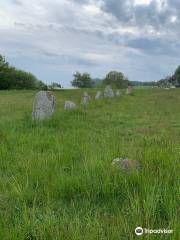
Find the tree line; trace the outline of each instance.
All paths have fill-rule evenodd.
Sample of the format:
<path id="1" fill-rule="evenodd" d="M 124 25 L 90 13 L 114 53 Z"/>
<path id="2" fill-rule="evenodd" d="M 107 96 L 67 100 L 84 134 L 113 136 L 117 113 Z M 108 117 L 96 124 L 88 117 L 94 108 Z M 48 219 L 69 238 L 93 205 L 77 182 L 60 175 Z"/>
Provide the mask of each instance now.
<path id="1" fill-rule="evenodd" d="M 180 67 L 179 65 L 172 76 L 168 76 L 165 78 L 158 81 L 157 84 L 160 87 L 172 87 L 170 86 L 180 87 Z"/>
<path id="2" fill-rule="evenodd" d="M 136 81 L 130 81 L 122 72 L 114 71 L 110 71 L 105 77 L 104 79 L 97 78 L 93 79 L 91 77 L 89 73 L 85 73 L 81 74 L 82 73 L 77 72 L 74 74 L 74 78 L 72 82 L 71 81 L 72 86 L 80 88 L 99 87 L 101 87 L 105 85 L 110 85 L 119 89 L 127 88 L 127 86 L 144 86 L 148 87 L 157 86 L 157 82 L 153 81 L 148 82 Z"/>
<path id="3" fill-rule="evenodd" d="M 12 66 L 6 61 L 5 57 L 0 54 L 0 90 L 19 89 L 39 89 L 43 90 L 52 89 L 57 89 L 61 88 L 61 84 L 55 82 L 48 86 L 41 81 L 36 78 L 33 74 L 22 70 L 20 70 Z M 106 85 L 112 85 L 113 87 L 120 88 L 125 88 L 130 84 L 129 80 L 125 77 L 123 73 L 115 71 L 112 71 L 108 73 L 104 79 L 92 79 L 92 78 L 89 73 L 83 73 L 77 72 L 73 75 L 72 86 L 80 88 L 89 88 Z"/>
<path id="4" fill-rule="evenodd" d="M 72 86 L 80 88 L 90 88 L 94 87 L 99 86 L 99 87 L 105 85 L 110 85 L 119 89 L 121 88 L 125 88 L 129 85 L 131 85 L 131 84 L 127 77 L 126 78 L 122 72 L 112 71 L 110 71 L 105 77 L 104 79 L 92 79 L 89 73 L 83 73 L 77 72 L 72 76 L 74 76 L 73 81 L 71 81 Z"/>
<path id="5" fill-rule="evenodd" d="M 48 86 L 41 81 L 36 78 L 33 74 L 22 70 L 20 70 L 12 66 L 6 61 L 5 57 L 0 54 L 0 90 L 19 89 L 42 89 L 40 90 L 54 89 L 61 88 L 61 84 L 53 82 L 52 84 Z M 80 88 L 90 88 L 98 86 L 107 85 L 109 84 L 117 88 L 126 88 L 129 83 L 130 85 L 130 83 L 123 73 L 115 71 L 112 71 L 108 73 L 104 79 L 92 79 L 92 78 L 89 73 L 82 73 L 77 72 L 73 75 L 72 86 Z"/>
<path id="6" fill-rule="evenodd" d="M 9 64 L 6 60 L 1 54 L 0 57 L 0 90 L 19 89 L 39 89 L 46 90 L 47 88 L 46 84 L 36 78 L 32 73 L 26 72 L 22 70 L 17 69 L 14 67 L 9 65 Z"/>
<path id="7" fill-rule="evenodd" d="M 73 75 L 73 79 L 71 83 L 73 87 L 82 88 L 86 88 L 101 87 L 105 85 L 111 85 L 111 86 L 119 89 L 124 88 L 128 88 L 126 87 L 130 85 L 137 86 L 158 86 L 162 87 L 176 86 L 180 86 L 180 65 L 176 70 L 174 74 L 163 79 L 157 82 L 147 82 L 129 81 L 127 77 L 121 72 L 115 71 L 111 71 L 106 75 L 104 79 L 97 79 L 99 78 L 93 79 L 88 72 L 83 73 L 77 72 Z M 0 53 L 0 90 L 19 89 L 38 89 L 42 90 L 53 89 L 57 89 L 62 88 L 60 84 L 55 82 L 48 86 L 41 81 L 36 78 L 32 73 L 17 69 L 9 64 L 4 57 Z"/>

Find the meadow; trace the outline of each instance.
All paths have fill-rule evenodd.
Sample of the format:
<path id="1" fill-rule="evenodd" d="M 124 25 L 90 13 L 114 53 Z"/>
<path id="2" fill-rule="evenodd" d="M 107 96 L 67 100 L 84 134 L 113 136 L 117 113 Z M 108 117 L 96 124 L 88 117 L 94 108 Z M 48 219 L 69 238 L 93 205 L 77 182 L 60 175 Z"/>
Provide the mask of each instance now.
<path id="1" fill-rule="evenodd" d="M 56 98 L 56 111 L 51 119 L 39 123 L 31 121 L 32 104 L 36 91 L 0 91 L 0 239 L 5 240 L 115 240 L 148 239 L 167 239 L 178 240 L 179 218 L 178 219 L 179 199 L 180 145 L 180 89 L 167 90 L 146 88 L 148 89 L 136 89 L 133 95 L 129 96 L 124 95 L 114 99 L 104 99 L 91 102 L 88 107 L 81 107 L 76 110 L 70 111 L 63 110 L 64 100 L 71 100 L 79 104 L 83 90 L 63 90 L 54 93 Z M 139 160 L 143 167 L 141 171 L 124 172 L 112 166 L 112 160 L 119 157 Z M 165 228 L 174 230 L 173 234 L 162 235 L 144 235 L 138 238 L 133 231 L 138 226 L 153 229 Z M 95 97 L 95 90 L 87 90 L 91 95 Z"/>

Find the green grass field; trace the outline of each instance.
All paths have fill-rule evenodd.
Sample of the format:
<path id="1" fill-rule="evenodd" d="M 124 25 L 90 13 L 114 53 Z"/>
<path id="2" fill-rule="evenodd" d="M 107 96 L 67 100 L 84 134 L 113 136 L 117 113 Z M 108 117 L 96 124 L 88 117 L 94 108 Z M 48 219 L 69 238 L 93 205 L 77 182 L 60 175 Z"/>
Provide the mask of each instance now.
<path id="1" fill-rule="evenodd" d="M 114 240 L 149 239 L 179 239 L 178 234 L 179 225 L 178 212 L 179 207 L 180 139 L 180 89 L 165 90 L 157 89 L 137 89 L 132 96 L 124 96 L 111 100 L 105 99 L 91 102 L 87 108 L 81 107 L 74 111 L 63 111 L 64 100 L 72 100 L 79 104 L 82 94 L 82 90 L 67 90 L 55 92 L 56 100 L 56 111 L 52 118 L 41 123 L 34 123 L 31 119 L 32 103 L 36 92 L 30 91 L 0 91 L 0 239 L 5 240 L 40 240 Z M 113 167 L 111 163 L 113 159 L 118 157 L 125 157 L 138 160 L 143 164 L 143 171 L 127 173 Z M 135 236 L 134 229 L 138 226 L 153 229 L 165 228 L 175 230 L 172 235 L 145 235 L 141 237 Z M 95 90 L 90 90 L 91 95 L 95 95 Z"/>

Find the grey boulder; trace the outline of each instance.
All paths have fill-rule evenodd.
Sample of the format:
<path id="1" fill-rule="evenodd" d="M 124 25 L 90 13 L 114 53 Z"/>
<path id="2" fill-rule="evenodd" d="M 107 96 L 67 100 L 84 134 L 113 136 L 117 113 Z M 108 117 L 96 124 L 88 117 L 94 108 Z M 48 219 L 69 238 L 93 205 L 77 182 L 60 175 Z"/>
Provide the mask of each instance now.
<path id="1" fill-rule="evenodd" d="M 106 87 L 104 91 L 104 97 L 107 98 L 114 98 L 114 93 L 110 85 L 106 86 Z"/>
<path id="2" fill-rule="evenodd" d="M 103 96 L 101 91 L 98 91 L 95 97 L 95 100 L 98 100 L 102 98 Z"/>
<path id="3" fill-rule="evenodd" d="M 90 102 L 91 98 L 89 94 L 86 92 L 84 92 L 83 95 L 81 103 L 84 105 L 86 105 Z"/>
<path id="4" fill-rule="evenodd" d="M 125 158 L 126 159 L 121 158 L 117 158 L 112 161 L 112 165 L 113 165 L 125 171 L 137 170 L 141 170 L 142 167 L 139 161 L 135 160 L 133 160 Z"/>
<path id="5" fill-rule="evenodd" d="M 132 94 L 133 89 L 132 86 L 128 86 L 128 88 L 126 90 L 126 94 L 128 95 Z"/>
<path id="6" fill-rule="evenodd" d="M 54 113 L 55 109 L 55 99 L 52 93 L 53 92 L 47 91 L 41 91 L 36 94 L 33 105 L 32 118 L 34 120 L 43 120 L 48 118 Z"/>
<path id="7" fill-rule="evenodd" d="M 120 90 L 116 90 L 115 95 L 117 97 L 119 97 L 121 95 Z"/>
<path id="8" fill-rule="evenodd" d="M 76 109 L 77 107 L 77 106 L 74 102 L 70 101 L 65 101 L 64 108 L 66 110 Z"/>

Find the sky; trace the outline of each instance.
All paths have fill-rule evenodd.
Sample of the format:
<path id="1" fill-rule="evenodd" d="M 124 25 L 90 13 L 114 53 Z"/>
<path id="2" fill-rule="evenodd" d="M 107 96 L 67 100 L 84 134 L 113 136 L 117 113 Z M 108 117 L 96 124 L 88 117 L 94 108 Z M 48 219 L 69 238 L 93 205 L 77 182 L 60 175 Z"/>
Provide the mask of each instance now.
<path id="1" fill-rule="evenodd" d="M 89 72 L 93 78 L 103 78 L 109 71 L 113 70 L 120 71 L 132 81 L 156 81 L 167 76 L 172 74 L 180 63 L 180 0 L 37 0 L 0 0 L 0 54 L 4 55 L 10 64 L 20 69 L 32 72 L 41 80 L 47 83 L 56 82 L 60 83 L 65 87 L 70 86 L 70 82 L 73 78 L 73 74 L 77 71 L 84 72 Z"/>

